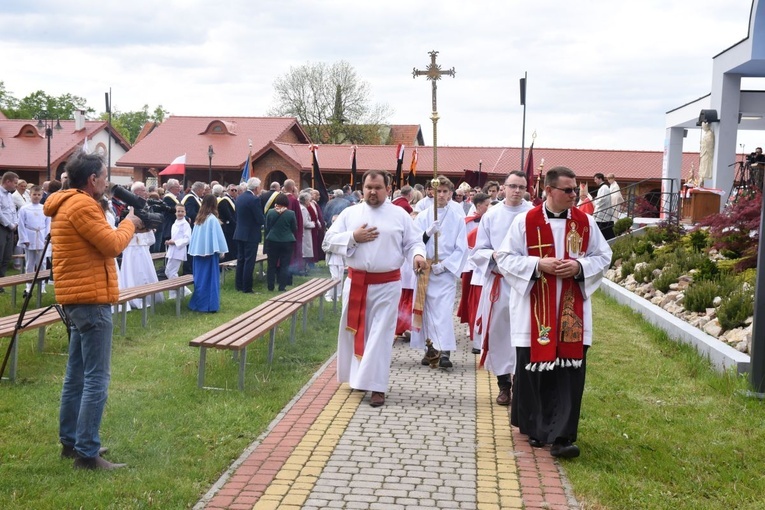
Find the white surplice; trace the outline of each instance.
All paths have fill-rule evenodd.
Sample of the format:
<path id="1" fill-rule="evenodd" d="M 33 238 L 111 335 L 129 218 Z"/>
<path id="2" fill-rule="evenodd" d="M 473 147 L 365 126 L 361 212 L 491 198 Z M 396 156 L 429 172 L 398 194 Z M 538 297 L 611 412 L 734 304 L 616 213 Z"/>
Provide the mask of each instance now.
<path id="1" fill-rule="evenodd" d="M 490 207 L 482 217 L 479 224 L 475 247 L 471 250 L 470 259 L 474 266 L 474 279 L 476 274 L 483 276 L 481 294 L 476 315 L 476 324 L 474 331 L 473 346 L 482 350 L 485 334 L 489 334 L 489 344 L 485 362 L 485 367 L 496 375 L 512 374 L 515 370 L 515 351 L 510 342 L 511 323 L 509 306 L 510 300 L 510 286 L 498 273 L 492 254 L 499 249 L 516 216 L 532 208 L 531 202 L 523 201 L 517 206 L 511 206 L 502 202 Z M 493 304 L 490 299 L 495 278 L 500 278 L 497 299 Z"/>
<path id="2" fill-rule="evenodd" d="M 439 263 L 444 266 L 445 271 L 437 275 L 431 271 L 426 292 L 426 298 L 422 318 L 422 328 L 418 331 L 411 331 L 410 347 L 418 349 L 426 349 L 426 338 L 432 341 L 435 349 L 439 351 L 456 351 L 456 341 L 453 320 L 457 282 L 461 276 L 468 255 L 464 216 L 455 208 L 448 205 L 438 209 L 438 219 L 442 228 L 438 236 L 438 247 Z M 414 222 L 420 232 L 424 232 L 434 221 L 433 209 L 419 213 Z M 426 245 L 428 261 L 434 258 L 434 238 L 430 237 Z"/>
<path id="3" fill-rule="evenodd" d="M 149 249 L 155 242 L 155 236 L 153 231 L 135 233 L 130 242 L 123 252 L 120 269 L 118 276 L 120 289 L 125 289 L 151 283 L 156 283 L 158 279 L 152 258 Z M 134 299 L 129 302 L 132 308 L 143 308 L 143 299 Z M 154 298 L 157 303 L 163 302 L 164 297 L 163 293 L 155 293 Z M 147 306 L 151 305 L 150 297 L 147 301 Z"/>
<path id="4" fill-rule="evenodd" d="M 400 269 L 406 260 L 413 260 L 415 255 L 425 256 L 425 248 L 422 242 L 422 232 L 416 228 L 410 216 L 401 208 L 386 200 L 378 207 L 372 207 L 364 202 L 344 209 L 326 232 L 324 241 L 325 251 L 344 256 L 348 267 L 357 270 L 379 273 Z M 339 382 L 348 382 L 352 388 L 383 393 L 387 391 L 398 307 L 401 290 L 401 281 L 369 285 L 366 298 L 365 323 L 365 347 L 363 356 L 360 361 L 354 354 L 354 334 L 346 329 L 351 278 L 346 278 L 343 289 L 343 304 L 338 336 L 337 376 Z M 353 231 L 364 225 L 377 228 L 378 238 L 368 243 L 356 243 L 353 238 Z"/>
<path id="5" fill-rule="evenodd" d="M 531 329 L 530 293 L 535 281 L 533 277 L 537 270 L 539 256 L 528 252 L 526 238 L 526 212 L 515 219 L 497 254 L 497 264 L 504 277 L 509 283 L 512 289 L 510 299 L 510 319 L 513 326 L 510 334 L 513 347 L 530 347 Z M 584 299 L 584 345 L 592 345 L 592 303 L 590 297 L 598 288 L 605 273 L 611 262 L 612 251 L 592 216 L 587 215 L 590 235 L 586 252 L 576 259 L 582 267 L 584 280 L 579 283 Z M 560 259 L 564 258 L 566 223 L 565 219 L 549 219 L 554 239 L 556 258 Z M 557 288 L 556 303 L 559 303 L 563 280 L 557 279 Z M 550 311 L 557 317 L 558 309 Z"/>

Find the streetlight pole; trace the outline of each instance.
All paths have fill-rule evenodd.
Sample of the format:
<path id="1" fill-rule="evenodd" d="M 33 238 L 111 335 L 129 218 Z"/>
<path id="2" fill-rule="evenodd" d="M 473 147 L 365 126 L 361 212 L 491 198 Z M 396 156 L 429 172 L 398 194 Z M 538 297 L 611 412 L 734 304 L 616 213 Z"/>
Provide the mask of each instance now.
<path id="1" fill-rule="evenodd" d="M 214 155 L 213 146 L 209 144 L 208 151 L 209 164 L 208 171 L 208 183 L 209 185 L 212 181 L 212 160 Z"/>
<path id="2" fill-rule="evenodd" d="M 44 134 L 47 140 L 47 180 L 51 181 L 51 140 L 53 136 L 53 129 L 59 130 L 63 129 L 58 118 L 56 118 L 56 124 L 54 125 L 48 111 L 41 111 L 38 115 L 38 121 L 37 125 L 38 129 L 44 129 Z"/>

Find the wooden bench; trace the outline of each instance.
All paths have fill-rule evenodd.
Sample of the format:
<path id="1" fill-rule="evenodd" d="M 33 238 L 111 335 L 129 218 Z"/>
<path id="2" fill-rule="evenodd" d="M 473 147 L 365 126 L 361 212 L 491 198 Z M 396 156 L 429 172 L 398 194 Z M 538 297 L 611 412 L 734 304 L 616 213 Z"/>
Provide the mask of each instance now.
<path id="1" fill-rule="evenodd" d="M 337 287 L 340 281 L 324 278 L 314 278 L 302 284 L 272 298 L 272 300 L 299 303 L 303 309 L 303 332 L 307 327 L 307 307 L 314 299 L 319 298 L 319 318 L 323 320 L 324 294 L 328 291 L 334 289 L 333 310 L 337 311 L 337 301 L 338 292 Z"/>
<path id="2" fill-rule="evenodd" d="M 142 299 L 142 325 L 146 328 L 148 316 L 148 307 L 154 314 L 154 302 L 156 294 L 172 290 L 176 291 L 176 315 L 180 316 L 181 303 L 184 296 L 181 290 L 185 286 L 193 283 L 193 275 L 185 275 L 172 279 L 161 280 L 154 283 L 142 285 L 121 290 L 118 302 L 115 304 L 117 312 L 121 314 L 121 334 L 124 336 L 126 332 L 127 312 L 127 302 L 131 300 L 138 299 Z M 151 307 L 147 306 L 149 303 Z"/>
<path id="3" fill-rule="evenodd" d="M 246 361 L 246 350 L 248 345 L 266 333 L 270 331 L 268 362 L 272 363 L 275 340 L 276 328 L 289 317 L 293 318 L 293 332 L 296 313 L 301 307 L 300 303 L 284 302 L 278 302 L 269 300 L 224 324 L 189 342 L 189 346 L 200 347 L 200 356 L 198 374 L 198 388 L 204 388 L 206 353 L 207 348 L 226 349 L 238 352 L 239 362 L 239 377 L 238 384 L 239 390 L 244 390 L 244 381 Z M 293 336 L 290 342 L 294 342 Z"/>
<path id="4" fill-rule="evenodd" d="M 11 306 L 16 307 L 17 291 L 16 287 L 19 285 L 24 285 L 28 283 L 32 283 L 34 279 L 34 272 L 29 272 L 0 278 L 0 288 L 11 287 Z M 50 270 L 41 270 L 38 278 L 42 281 L 46 280 L 50 275 Z M 37 291 L 37 306 L 40 306 L 41 298 L 41 287 L 38 286 Z"/>
<path id="5" fill-rule="evenodd" d="M 236 268 L 237 264 L 237 260 L 235 259 L 220 263 L 221 275 L 221 285 L 225 284 L 225 276 L 227 271 L 231 270 Z M 265 276 L 264 265 L 267 260 L 267 255 L 262 253 L 258 253 L 255 260 L 256 264 L 260 264 L 260 268 L 259 273 Z"/>
<path id="6" fill-rule="evenodd" d="M 238 388 L 244 390 L 244 381 L 246 361 L 246 350 L 248 345 L 266 333 L 270 333 L 268 361 L 272 362 L 277 327 L 288 318 L 291 318 L 290 343 L 294 343 L 297 312 L 303 308 L 303 330 L 307 325 L 307 305 L 311 301 L 336 285 L 336 281 L 320 278 L 316 278 L 275 297 L 203 335 L 189 342 L 189 346 L 200 347 L 200 356 L 198 378 L 198 387 L 204 388 L 206 349 L 211 348 L 231 350 L 238 354 L 239 370 Z M 320 318 L 323 318 L 323 306 L 320 311 Z"/>
<path id="7" fill-rule="evenodd" d="M 38 343 L 38 350 L 42 351 L 44 344 L 45 327 L 62 321 L 59 311 L 54 307 L 42 308 L 27 310 L 18 333 L 33 329 L 39 328 Z M 18 336 L 14 337 L 15 328 L 20 314 L 13 315 L 0 318 L 0 338 L 10 338 L 13 345 L 11 350 L 8 377 L 11 381 L 15 381 L 18 361 Z M 3 353 L 0 357 L 0 364 L 4 358 L 5 349 L 3 349 Z"/>

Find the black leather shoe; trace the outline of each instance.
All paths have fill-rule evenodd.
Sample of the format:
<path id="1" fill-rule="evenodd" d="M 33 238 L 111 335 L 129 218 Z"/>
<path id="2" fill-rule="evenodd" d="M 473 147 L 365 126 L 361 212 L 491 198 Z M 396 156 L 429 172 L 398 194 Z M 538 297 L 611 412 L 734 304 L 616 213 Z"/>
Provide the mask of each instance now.
<path id="1" fill-rule="evenodd" d="M 372 392 L 370 400 L 370 406 L 375 407 L 379 407 L 385 405 L 385 394 L 381 392 Z"/>
<path id="2" fill-rule="evenodd" d="M 563 443 L 557 443 L 552 446 L 550 452 L 553 457 L 560 458 L 574 458 L 580 456 L 580 452 L 579 447 L 569 441 L 567 441 Z"/>
<path id="3" fill-rule="evenodd" d="M 124 464 L 112 463 L 99 456 L 92 458 L 85 458 L 79 457 L 75 459 L 73 465 L 74 469 L 101 470 L 113 470 L 126 467 L 128 465 Z"/>
<path id="4" fill-rule="evenodd" d="M 62 445 L 61 458 L 74 459 L 78 458 L 78 455 L 75 450 L 73 446 Z M 108 452 L 108 447 L 100 447 L 98 454 L 100 457 Z"/>
<path id="5" fill-rule="evenodd" d="M 543 448 L 545 445 L 545 443 L 535 438 L 531 437 L 529 437 L 528 441 L 530 445 L 531 446 L 535 448 Z"/>
<path id="6" fill-rule="evenodd" d="M 443 356 L 443 354 L 440 358 L 439 363 L 439 367 L 442 368 L 452 368 L 453 364 L 448 356 Z"/>
<path id="7" fill-rule="evenodd" d="M 477 348 L 472 348 L 471 351 L 472 354 L 480 354 L 481 352 L 481 350 Z"/>

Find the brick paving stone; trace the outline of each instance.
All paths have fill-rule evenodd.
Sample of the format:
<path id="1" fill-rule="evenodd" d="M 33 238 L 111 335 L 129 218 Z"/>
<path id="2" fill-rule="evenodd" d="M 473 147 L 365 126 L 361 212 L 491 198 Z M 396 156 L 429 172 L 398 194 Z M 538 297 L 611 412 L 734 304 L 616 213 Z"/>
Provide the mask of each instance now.
<path id="1" fill-rule="evenodd" d="M 243 455 L 194 509 L 309 509 L 344 508 L 399 510 L 430 508 L 481 510 L 535 508 L 570 510 L 579 508 L 559 465 L 549 454 L 549 448 L 531 449 L 526 437 L 510 427 L 508 409 L 492 405 L 497 393 L 495 377 L 477 368 L 477 357 L 469 352 L 464 326 L 457 325 L 458 349 L 450 356 L 455 366 L 448 371 L 420 366 L 422 352 L 398 341 L 394 345 L 389 389 L 384 407 L 369 407 L 369 395 L 337 384 L 335 361 L 328 362 L 261 437 Z"/>

